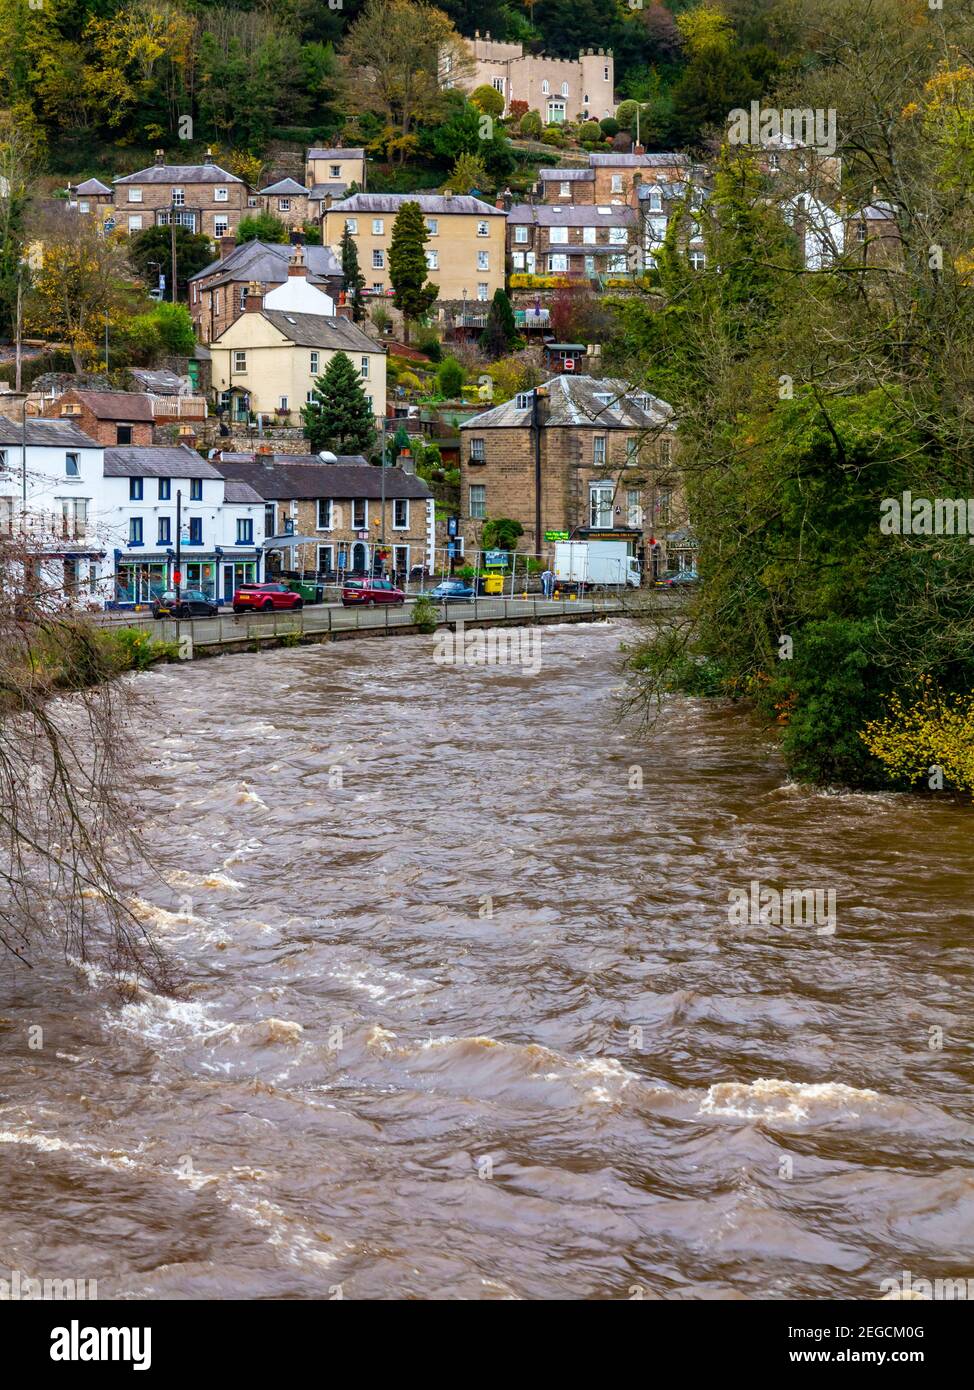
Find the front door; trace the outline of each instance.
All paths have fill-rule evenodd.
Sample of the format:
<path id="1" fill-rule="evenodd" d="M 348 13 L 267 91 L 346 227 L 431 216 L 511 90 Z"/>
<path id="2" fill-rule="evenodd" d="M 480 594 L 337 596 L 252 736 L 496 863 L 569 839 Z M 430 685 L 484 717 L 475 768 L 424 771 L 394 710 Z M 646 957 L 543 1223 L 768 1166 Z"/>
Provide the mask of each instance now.
<path id="1" fill-rule="evenodd" d="M 224 576 L 224 584 L 223 589 L 225 601 L 231 604 L 235 590 L 235 569 L 233 564 L 226 564 L 223 566 Z"/>
<path id="2" fill-rule="evenodd" d="M 353 546 L 352 553 L 352 569 L 354 573 L 367 573 L 368 566 L 367 547 L 361 543 L 357 543 Z"/>

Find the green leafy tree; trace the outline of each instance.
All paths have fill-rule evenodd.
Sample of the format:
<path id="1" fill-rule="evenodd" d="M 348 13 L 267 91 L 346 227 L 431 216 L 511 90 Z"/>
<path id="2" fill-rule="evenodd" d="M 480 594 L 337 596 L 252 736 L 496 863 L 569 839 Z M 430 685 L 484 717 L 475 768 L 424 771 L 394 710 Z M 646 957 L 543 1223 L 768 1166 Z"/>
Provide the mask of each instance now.
<path id="1" fill-rule="evenodd" d="M 316 379 L 313 391 L 313 400 L 301 408 L 304 427 L 312 449 L 317 452 L 327 448 L 337 453 L 363 453 L 370 449 L 376 437 L 373 410 L 363 391 L 360 375 L 347 355 L 339 351 L 329 362 L 324 373 Z"/>
<path id="2" fill-rule="evenodd" d="M 153 226 L 130 237 L 126 245 L 128 258 L 133 267 L 149 286 L 155 287 L 160 270 L 169 279 L 171 272 L 172 229 L 167 226 Z M 176 227 L 175 240 L 178 279 L 181 284 L 213 262 L 214 258 L 211 239 L 203 234 L 192 233 L 186 227 Z"/>
<path id="3" fill-rule="evenodd" d="M 482 542 L 485 549 L 515 550 L 517 541 L 524 533 L 524 529 L 521 523 L 514 519 L 501 517 L 485 520 L 482 527 Z"/>
<path id="4" fill-rule="evenodd" d="M 484 331 L 479 340 L 481 349 L 489 357 L 493 359 L 505 356 L 517 342 L 518 337 L 514 313 L 510 300 L 503 289 L 498 288 L 494 294 Z"/>
<path id="5" fill-rule="evenodd" d="M 531 109 L 522 116 L 519 125 L 520 134 L 526 139 L 540 139 L 545 128 L 539 110 Z"/>
<path id="6" fill-rule="evenodd" d="M 441 394 L 448 399 L 454 399 L 459 396 L 463 386 L 464 378 L 464 371 L 462 365 L 453 356 L 446 356 L 439 365 L 437 372 L 437 381 Z"/>
<path id="7" fill-rule="evenodd" d="M 362 322 L 365 317 L 365 307 L 362 294 L 366 281 L 360 269 L 356 244 L 346 224 L 343 231 L 340 248 L 342 272 L 346 291 L 350 301 L 354 322 Z"/>
<path id="8" fill-rule="evenodd" d="M 236 236 L 238 245 L 255 240 L 272 243 L 287 243 L 289 239 L 288 230 L 280 219 L 267 212 L 261 212 L 244 218 L 239 223 Z"/>
<path id="9" fill-rule="evenodd" d="M 438 288 L 427 279 L 427 264 L 424 249 L 428 234 L 419 204 L 408 200 L 401 207 L 393 226 L 389 255 L 389 269 L 395 306 L 402 312 L 404 319 L 404 338 L 408 344 L 409 322 L 423 317 L 437 298 Z"/>
<path id="10" fill-rule="evenodd" d="M 471 94 L 470 100 L 483 113 L 495 119 L 499 119 L 504 109 L 504 96 L 490 84 L 481 84 Z"/>
<path id="11" fill-rule="evenodd" d="M 474 188 L 482 188 L 487 179 L 487 171 L 479 155 L 465 153 L 458 156 L 450 173 L 449 187 L 458 194 L 469 194 Z"/>

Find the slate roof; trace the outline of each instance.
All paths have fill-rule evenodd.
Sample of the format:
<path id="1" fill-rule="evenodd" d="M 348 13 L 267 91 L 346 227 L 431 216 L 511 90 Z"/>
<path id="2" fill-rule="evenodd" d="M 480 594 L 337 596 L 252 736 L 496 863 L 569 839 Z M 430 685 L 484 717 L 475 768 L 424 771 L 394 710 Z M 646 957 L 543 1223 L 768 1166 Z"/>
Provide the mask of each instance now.
<path id="1" fill-rule="evenodd" d="M 262 316 L 296 345 L 362 353 L 385 353 L 385 347 L 371 338 L 358 326 L 346 318 L 269 309 L 261 310 Z"/>
<path id="2" fill-rule="evenodd" d="M 171 446 L 122 446 L 106 448 L 104 454 L 104 477 L 165 477 L 179 479 L 211 479 L 223 477 L 213 466 L 193 450 L 184 445 Z"/>
<path id="3" fill-rule="evenodd" d="M 66 447 L 99 448 L 98 443 L 69 421 L 29 418 L 26 422 L 26 444 L 55 447 Z M 0 446 L 21 445 L 23 438 L 21 426 L 0 415 Z"/>
<path id="4" fill-rule="evenodd" d="M 540 169 L 539 174 L 541 182 L 550 181 L 594 181 L 594 168 L 590 166 L 586 168 L 554 168 L 548 167 Z"/>
<path id="5" fill-rule="evenodd" d="M 288 278 L 288 266 L 293 249 L 290 245 L 249 241 L 236 248 L 229 256 L 213 262 L 190 278 L 191 282 L 217 275 L 212 281 L 213 287 L 230 282 L 255 280 L 267 283 L 280 283 Z M 341 267 L 333 251 L 327 247 L 306 244 L 303 248 L 309 283 L 320 283 L 326 277 L 341 277 Z"/>
<path id="6" fill-rule="evenodd" d="M 441 194 L 389 194 L 357 193 L 331 206 L 330 211 L 339 211 L 351 214 L 397 213 L 405 202 L 417 202 L 423 214 L 459 214 L 507 217 L 505 211 L 470 195 L 453 195 L 449 198 Z"/>
<path id="7" fill-rule="evenodd" d="M 635 154 L 627 153 L 603 153 L 591 152 L 589 158 L 591 167 L 618 167 L 629 168 L 689 166 L 691 160 L 684 154 L 672 152 Z"/>
<path id="8" fill-rule="evenodd" d="M 216 184 L 243 183 L 243 180 L 214 163 L 196 165 L 169 164 L 151 166 L 131 174 L 114 178 L 113 185 L 142 184 Z"/>
<path id="9" fill-rule="evenodd" d="M 313 201 L 320 201 L 329 195 L 334 199 L 340 199 L 345 193 L 349 185 L 343 182 L 323 183 L 313 185 L 309 193 L 309 199 Z"/>
<path id="10" fill-rule="evenodd" d="M 106 185 L 96 178 L 91 178 L 75 186 L 75 193 L 83 196 L 88 195 L 103 195 L 111 193 L 111 189 Z"/>
<path id="11" fill-rule="evenodd" d="M 224 499 L 226 503 L 239 503 L 262 504 L 264 499 L 254 488 L 244 481 L 234 478 L 229 478 L 225 480 Z"/>
<path id="12" fill-rule="evenodd" d="M 238 461 L 231 455 L 214 464 L 225 477 L 245 481 L 266 500 L 287 500 L 327 498 L 350 499 L 381 499 L 383 489 L 381 469 L 362 462 L 326 463 L 319 459 L 315 462 L 288 462 Z M 425 499 L 432 495 L 424 480 L 395 467 L 387 467 L 385 471 L 385 495 L 387 499 L 402 498 Z"/>
<path id="13" fill-rule="evenodd" d="M 673 412 L 668 403 L 645 392 L 636 391 L 622 379 L 598 378 L 565 374 L 553 378 L 546 383 L 549 394 L 549 407 L 544 427 L 581 426 L 585 427 L 641 429 L 658 428 L 671 423 Z M 517 397 L 462 422 L 460 430 L 506 427 L 523 428 L 531 424 L 531 407 L 518 408 Z M 607 401 L 597 398 L 607 395 L 611 398 Z"/>
<path id="14" fill-rule="evenodd" d="M 145 390 L 159 395 L 179 395 L 185 388 L 184 379 L 174 372 L 167 369 L 136 369 L 129 370 L 129 375 L 142 385 Z"/>
<path id="15" fill-rule="evenodd" d="M 307 195 L 309 191 L 307 187 L 291 177 L 286 177 L 259 190 L 261 195 Z"/>
<path id="16" fill-rule="evenodd" d="M 509 223 L 546 226 L 611 226 L 615 225 L 634 226 L 639 221 L 637 211 L 625 204 L 611 205 L 584 205 L 522 204 L 512 209 L 509 215 Z"/>
<path id="17" fill-rule="evenodd" d="M 152 404 L 143 392 L 127 392 L 91 391 L 74 389 L 72 393 L 97 419 L 128 422 L 135 421 L 153 422 Z"/>
<path id="18" fill-rule="evenodd" d="M 307 159 L 365 159 L 365 149 L 360 147 L 340 148 L 334 148 L 314 147 L 308 150 Z"/>

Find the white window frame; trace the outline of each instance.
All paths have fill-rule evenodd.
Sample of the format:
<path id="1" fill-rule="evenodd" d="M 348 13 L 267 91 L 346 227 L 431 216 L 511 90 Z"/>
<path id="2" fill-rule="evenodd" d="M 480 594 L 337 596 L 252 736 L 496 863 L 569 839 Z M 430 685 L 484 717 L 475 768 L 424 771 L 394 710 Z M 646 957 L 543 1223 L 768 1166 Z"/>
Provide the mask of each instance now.
<path id="1" fill-rule="evenodd" d="M 427 232 L 429 236 L 438 236 L 438 218 L 427 218 L 425 221 Z"/>
<path id="2" fill-rule="evenodd" d="M 229 191 L 227 187 L 216 187 L 214 190 L 214 201 L 225 203 L 229 201 Z"/>
<path id="3" fill-rule="evenodd" d="M 487 302 L 489 298 L 489 286 L 488 282 L 478 282 L 477 291 L 477 302 Z"/>
<path id="4" fill-rule="evenodd" d="M 425 253 L 427 268 L 429 270 L 438 270 L 438 251 L 435 249 L 427 249 Z"/>
<path id="5" fill-rule="evenodd" d="M 233 369 L 235 373 L 246 373 L 247 369 L 247 355 L 246 350 L 234 350 L 233 356 L 234 360 Z"/>
<path id="6" fill-rule="evenodd" d="M 317 502 L 316 515 L 316 530 L 323 531 L 330 531 L 334 529 L 334 511 L 333 498 L 318 498 Z M 321 520 L 324 513 L 326 520 Z"/>
<path id="7" fill-rule="evenodd" d="M 399 531 L 409 531 L 409 498 L 395 498 L 393 501 L 393 512 L 392 529 Z M 405 520 L 401 522 L 396 521 L 397 509 L 401 507 L 405 509 Z"/>
<path id="8" fill-rule="evenodd" d="M 479 250 L 477 254 L 477 269 L 480 271 L 489 271 L 490 267 L 489 262 L 489 252 L 485 250 Z"/>
<path id="9" fill-rule="evenodd" d="M 565 226 L 553 226 L 549 228 L 549 245 L 568 245 L 569 241 L 568 228 Z"/>
<path id="10" fill-rule="evenodd" d="M 485 237 L 489 236 L 489 224 L 488 220 L 484 219 L 477 222 L 477 237 Z"/>
<path id="11" fill-rule="evenodd" d="M 470 484 L 468 492 L 468 511 L 471 519 L 485 519 L 487 515 L 487 490 L 485 484 Z M 475 507 L 475 493 L 476 495 L 476 510 Z"/>
<path id="12" fill-rule="evenodd" d="M 372 234 L 378 236 L 384 235 L 384 219 L 380 218 L 373 218 L 372 223 Z"/>
<path id="13" fill-rule="evenodd" d="M 373 248 L 372 255 L 372 269 L 385 268 L 384 257 L 384 250 L 380 248 Z"/>
<path id="14" fill-rule="evenodd" d="M 221 237 L 228 234 L 229 226 L 229 220 L 227 214 L 214 215 L 214 236 Z"/>
<path id="15" fill-rule="evenodd" d="M 357 235 L 358 231 L 358 218 L 346 218 L 344 224 L 350 235 Z"/>
<path id="16" fill-rule="evenodd" d="M 178 208 L 185 207 L 185 190 L 180 187 L 174 187 L 171 191 L 171 206 Z"/>
<path id="17" fill-rule="evenodd" d="M 320 373 L 320 355 L 318 351 L 310 351 L 310 364 L 309 368 L 311 375 L 317 377 Z"/>
<path id="18" fill-rule="evenodd" d="M 351 514 L 351 529 L 357 532 L 362 531 L 367 531 L 369 523 L 369 499 L 352 499 Z M 356 508 L 361 506 L 364 510 L 364 519 L 360 525 L 356 520 Z"/>
<path id="19" fill-rule="evenodd" d="M 128 203 L 143 203 L 143 190 L 139 187 L 128 187 Z"/>
<path id="20" fill-rule="evenodd" d="M 520 244 L 527 244 L 529 240 L 529 230 L 526 225 L 516 224 L 514 228 L 514 242 Z"/>
<path id="21" fill-rule="evenodd" d="M 360 360 L 360 377 L 364 379 L 368 379 L 370 375 L 370 357 L 367 355 L 363 355 Z"/>

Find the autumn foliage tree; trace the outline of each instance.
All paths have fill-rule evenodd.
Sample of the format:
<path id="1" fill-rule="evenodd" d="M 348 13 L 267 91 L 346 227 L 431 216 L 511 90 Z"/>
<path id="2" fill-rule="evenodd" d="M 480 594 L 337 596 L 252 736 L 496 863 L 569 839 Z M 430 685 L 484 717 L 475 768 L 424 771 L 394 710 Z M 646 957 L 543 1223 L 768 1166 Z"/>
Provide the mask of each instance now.
<path id="1" fill-rule="evenodd" d="M 94 218 L 67 212 L 45 230 L 39 267 L 34 270 L 31 290 L 27 300 L 25 321 L 28 328 L 39 335 L 66 343 L 77 371 L 96 365 L 107 322 L 109 335 L 124 325 L 130 296 L 126 283 L 131 275 L 121 239 L 101 234 Z"/>

